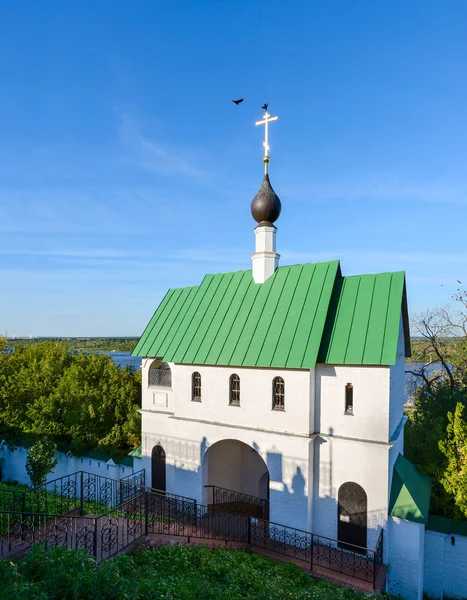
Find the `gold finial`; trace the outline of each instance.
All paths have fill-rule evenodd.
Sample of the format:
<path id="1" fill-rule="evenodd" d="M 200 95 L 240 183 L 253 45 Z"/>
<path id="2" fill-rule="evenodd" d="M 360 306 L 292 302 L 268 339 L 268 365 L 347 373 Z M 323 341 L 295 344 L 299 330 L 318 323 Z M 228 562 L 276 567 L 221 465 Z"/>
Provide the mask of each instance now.
<path id="1" fill-rule="evenodd" d="M 255 125 L 265 125 L 265 140 L 263 144 L 265 152 L 263 160 L 265 167 L 265 175 L 268 174 L 268 164 L 270 160 L 268 152 L 269 151 L 268 138 L 268 123 L 278 120 L 278 116 L 273 117 L 266 111 L 263 117 L 263 120 L 255 123 Z"/>

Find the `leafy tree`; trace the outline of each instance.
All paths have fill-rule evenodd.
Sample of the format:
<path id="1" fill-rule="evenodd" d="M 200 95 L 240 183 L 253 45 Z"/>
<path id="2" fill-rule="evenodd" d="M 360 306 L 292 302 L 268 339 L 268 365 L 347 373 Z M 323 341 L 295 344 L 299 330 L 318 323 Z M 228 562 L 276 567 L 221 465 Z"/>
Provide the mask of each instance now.
<path id="1" fill-rule="evenodd" d="M 458 402 L 454 413 L 450 412 L 448 414 L 449 423 L 446 432 L 446 439 L 439 442 L 440 449 L 446 458 L 447 463 L 444 475 L 441 480 L 441 482 L 446 492 L 450 494 L 454 500 L 456 508 L 460 518 L 467 518 L 467 423 L 464 417 L 464 404 Z"/>
<path id="2" fill-rule="evenodd" d="M 464 418 L 458 407 L 467 404 L 467 292 L 458 291 L 453 298 L 456 311 L 446 308 L 435 309 L 421 316 L 414 325 L 421 337 L 417 342 L 417 357 L 421 362 L 420 368 L 407 370 L 420 382 L 414 393 L 414 411 L 409 414 L 409 420 L 405 428 L 405 454 L 421 471 L 433 478 L 432 498 L 430 512 L 457 519 L 463 513 L 452 485 L 452 454 L 454 429 L 459 432 Z"/>
<path id="3" fill-rule="evenodd" d="M 138 411 L 141 405 L 141 374 L 130 368 L 119 368 L 108 356 L 91 352 L 72 352 L 59 340 L 14 347 L 14 352 L 0 354 L 0 433 L 11 448 L 20 444 L 25 437 L 33 440 L 43 437 L 53 440 L 61 447 L 65 446 L 76 454 L 87 448 L 97 448 L 104 451 L 124 453 L 140 444 L 141 417 Z"/>
<path id="4" fill-rule="evenodd" d="M 40 439 L 29 448 L 26 460 L 26 471 L 31 481 L 32 487 L 37 487 L 45 483 L 48 475 L 54 468 L 58 462 L 57 453 L 57 447 L 55 443 L 48 439 Z"/>

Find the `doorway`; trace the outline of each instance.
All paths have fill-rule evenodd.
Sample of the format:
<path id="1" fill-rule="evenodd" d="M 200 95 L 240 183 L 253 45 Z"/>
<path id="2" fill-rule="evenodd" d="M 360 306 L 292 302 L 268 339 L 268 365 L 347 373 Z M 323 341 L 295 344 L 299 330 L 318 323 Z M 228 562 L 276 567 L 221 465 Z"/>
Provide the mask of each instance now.
<path id="1" fill-rule="evenodd" d="M 358 551 L 358 549 L 352 548 L 347 544 L 362 547 L 362 552 L 367 546 L 367 495 L 363 488 L 359 485 L 353 482 L 346 482 L 339 488 L 338 495 L 338 535 L 339 547 L 346 548 Z"/>
<path id="2" fill-rule="evenodd" d="M 166 491 L 166 454 L 164 450 L 161 445 L 157 445 L 152 449 L 151 460 L 151 487 L 164 492 Z"/>

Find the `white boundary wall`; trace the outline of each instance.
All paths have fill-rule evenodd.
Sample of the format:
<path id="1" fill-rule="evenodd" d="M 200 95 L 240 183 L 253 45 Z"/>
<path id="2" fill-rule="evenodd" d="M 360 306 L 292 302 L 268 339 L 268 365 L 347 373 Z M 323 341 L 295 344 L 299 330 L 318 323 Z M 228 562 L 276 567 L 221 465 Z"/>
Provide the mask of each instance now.
<path id="1" fill-rule="evenodd" d="M 446 597 L 458 599 L 463 599 L 467 597 L 467 537 L 456 535 L 450 535 L 427 530 L 425 536 L 424 590 L 430 598 L 436 599 Z"/>
<path id="2" fill-rule="evenodd" d="M 425 529 L 424 525 L 395 517 L 391 517 L 388 522 L 388 553 L 389 559 L 388 564 L 387 591 L 406 600 L 422 600 L 423 592 Z"/>
<path id="3" fill-rule="evenodd" d="M 48 481 L 80 471 L 85 471 L 90 473 L 109 477 L 115 479 L 119 479 L 142 469 L 142 460 L 138 458 L 133 458 L 133 467 L 121 465 L 116 465 L 112 459 L 106 461 L 83 457 L 68 457 L 64 452 L 59 452 L 57 465 L 47 478 Z M 16 481 L 20 484 L 30 485 L 30 480 L 27 474 L 25 466 L 28 449 L 24 447 L 19 447 L 15 450 L 11 451 L 4 447 L 0 454 L 0 458 L 4 459 L 2 467 L 2 482 Z"/>

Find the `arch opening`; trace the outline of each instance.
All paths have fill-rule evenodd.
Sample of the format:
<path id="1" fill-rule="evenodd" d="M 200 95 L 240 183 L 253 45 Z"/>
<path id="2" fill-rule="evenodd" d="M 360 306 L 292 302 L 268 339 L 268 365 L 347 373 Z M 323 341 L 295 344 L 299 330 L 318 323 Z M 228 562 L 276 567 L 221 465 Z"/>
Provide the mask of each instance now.
<path id="1" fill-rule="evenodd" d="M 242 509 L 234 512 L 250 512 L 254 516 L 268 519 L 269 511 L 269 471 L 265 462 L 258 452 L 250 446 L 237 440 L 227 439 L 214 443 L 206 452 L 203 458 L 202 469 L 203 493 L 203 502 L 211 507 L 214 499 L 213 488 L 219 488 L 216 502 L 219 502 L 219 497 L 225 505 L 225 510 L 232 510 L 234 500 L 242 503 Z"/>
<path id="2" fill-rule="evenodd" d="M 155 359 L 152 363 L 149 368 L 148 375 L 148 386 L 155 386 L 171 388 L 172 386 L 172 373 L 169 365 L 165 362 L 163 362 L 159 359 Z"/>
<path id="3" fill-rule="evenodd" d="M 349 548 L 348 544 L 361 547 L 363 553 L 365 553 L 363 549 L 367 547 L 367 495 L 363 488 L 358 484 L 353 482 L 346 482 L 340 486 L 338 493 L 338 534 L 339 546 L 343 548 Z"/>

